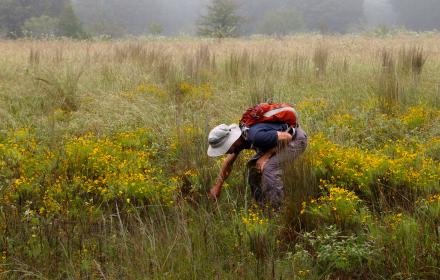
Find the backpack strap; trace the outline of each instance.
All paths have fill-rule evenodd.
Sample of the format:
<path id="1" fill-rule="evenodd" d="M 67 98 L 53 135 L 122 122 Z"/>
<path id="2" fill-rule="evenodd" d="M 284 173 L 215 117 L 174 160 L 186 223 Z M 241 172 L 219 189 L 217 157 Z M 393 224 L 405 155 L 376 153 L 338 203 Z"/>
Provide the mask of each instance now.
<path id="1" fill-rule="evenodd" d="M 248 139 L 248 134 L 250 127 L 247 126 L 242 123 L 240 123 L 239 126 L 241 130 L 243 138 L 247 141 Z"/>
<path id="2" fill-rule="evenodd" d="M 275 109 L 269 111 L 264 114 L 264 117 L 271 117 L 281 112 L 287 111 L 291 111 L 292 112 L 297 116 L 297 113 L 294 108 L 290 107 L 283 107 Z"/>

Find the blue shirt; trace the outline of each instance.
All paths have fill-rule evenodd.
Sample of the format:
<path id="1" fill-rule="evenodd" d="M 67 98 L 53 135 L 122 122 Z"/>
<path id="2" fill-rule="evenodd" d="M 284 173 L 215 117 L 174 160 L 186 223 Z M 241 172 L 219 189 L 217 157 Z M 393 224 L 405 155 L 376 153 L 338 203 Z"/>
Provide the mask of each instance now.
<path id="1" fill-rule="evenodd" d="M 259 123 L 250 127 L 249 132 L 248 130 L 247 140 L 250 144 L 254 148 L 258 151 L 264 152 L 278 145 L 278 137 L 277 132 L 285 131 L 289 128 L 287 124 L 279 123 Z"/>

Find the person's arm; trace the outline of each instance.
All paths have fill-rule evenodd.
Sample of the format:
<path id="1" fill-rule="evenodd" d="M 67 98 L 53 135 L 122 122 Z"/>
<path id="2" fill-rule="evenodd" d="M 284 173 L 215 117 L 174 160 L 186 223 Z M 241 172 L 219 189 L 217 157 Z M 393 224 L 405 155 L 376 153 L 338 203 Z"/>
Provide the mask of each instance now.
<path id="1" fill-rule="evenodd" d="M 273 148 L 267 151 L 257 160 L 256 165 L 256 166 L 259 171 L 259 172 L 263 172 L 264 168 L 265 165 L 268 161 L 276 152 L 277 147 L 273 147 Z"/>
<path id="2" fill-rule="evenodd" d="M 211 189 L 209 193 L 209 197 L 212 199 L 217 200 L 220 195 L 223 184 L 230 174 L 234 163 L 238 156 L 238 154 L 232 153 L 233 154 L 228 154 L 222 165 L 220 172 L 213 187 Z"/>
<path id="3" fill-rule="evenodd" d="M 292 141 L 292 135 L 290 133 L 286 132 L 279 132 L 278 130 L 277 134 L 278 144 L 283 143 L 289 142 Z"/>
<path id="4" fill-rule="evenodd" d="M 256 166 L 260 172 L 263 172 L 265 164 L 269 161 L 268 160 L 276 153 L 277 145 L 266 152 L 257 160 L 256 165 Z M 277 140 L 278 144 L 282 144 L 290 142 L 292 140 L 292 136 L 290 133 L 286 132 L 277 132 Z"/>

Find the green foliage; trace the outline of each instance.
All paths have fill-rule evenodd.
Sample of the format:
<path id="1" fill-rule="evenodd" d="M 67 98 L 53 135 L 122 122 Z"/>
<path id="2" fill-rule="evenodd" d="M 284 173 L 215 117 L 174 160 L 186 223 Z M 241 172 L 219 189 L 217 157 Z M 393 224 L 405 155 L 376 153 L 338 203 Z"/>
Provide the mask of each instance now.
<path id="1" fill-rule="evenodd" d="M 393 204 L 410 206 L 414 204 L 417 194 L 428 194 L 440 191 L 440 187 L 438 183 L 439 166 L 437 162 L 430 157 L 426 157 L 424 151 L 439 140 L 435 138 L 423 145 L 415 145 L 399 141 L 395 143 L 390 142 L 377 151 L 363 152 L 356 148 L 341 148 L 317 136 L 313 141 L 310 148 L 314 158 L 314 166 L 319 177 L 325 179 L 320 183 L 325 187 L 334 185 L 342 186 L 361 193 L 369 198 L 374 203 L 376 199 L 384 199 L 386 203 L 383 207 L 388 207 Z M 383 189 L 383 184 L 386 184 L 387 188 Z"/>
<path id="2" fill-rule="evenodd" d="M 66 6 L 70 5 L 70 0 L 53 0 L 31 1 L 22 1 L 0 0 L 0 24 L 10 37 L 19 37 L 23 35 L 23 30 L 26 29 L 24 25 L 28 19 L 35 18 L 28 23 L 28 28 L 30 23 L 35 29 L 46 31 L 47 28 L 53 28 L 54 22 L 42 16 L 47 16 L 53 18 L 58 18 Z"/>
<path id="3" fill-rule="evenodd" d="M 39 17 L 33 17 L 25 21 L 23 27 L 23 31 L 26 35 L 34 37 L 53 36 L 58 34 L 59 29 L 59 19 L 50 17 L 51 16 L 43 15 Z"/>
<path id="4" fill-rule="evenodd" d="M 202 16 L 199 21 L 198 25 L 198 29 L 197 33 L 201 36 L 217 37 L 218 38 L 231 37 L 238 36 L 241 19 L 237 14 L 237 7 L 233 1 L 229 0 L 213 0 L 211 4 L 208 6 L 206 15 Z"/>
<path id="5" fill-rule="evenodd" d="M 359 229 L 364 224 L 368 223 L 371 216 L 367 208 L 363 204 L 362 200 L 352 192 L 333 186 L 326 185 L 328 195 L 321 196 L 317 199 L 312 199 L 308 206 L 306 202 L 303 203 L 303 208 L 300 214 L 305 214 L 309 220 L 316 223 L 316 228 L 324 224 L 329 225 L 336 225 L 339 229 L 348 230 Z"/>
<path id="6" fill-rule="evenodd" d="M 325 60 L 326 75 L 315 75 L 319 59 L 314 59 L 316 47 L 323 40 L 321 35 L 303 35 L 280 39 L 236 39 L 218 44 L 211 40 L 180 39 L 176 40 L 157 39 L 102 42 L 4 40 L 0 42 L 0 228 L 0 274 L 6 279 L 141 279 L 145 278 L 222 279 L 438 279 L 440 260 L 439 232 L 440 116 L 437 84 L 432 82 L 439 67 L 436 34 L 413 35 L 379 37 L 363 36 L 326 37 L 324 46 L 333 55 Z M 283 174 L 287 212 L 265 214 L 265 209 L 251 209 L 251 194 L 246 185 L 246 161 L 254 155 L 252 151 L 241 153 L 217 203 L 209 202 L 205 194 L 216 178 L 223 160 L 206 157 L 206 135 L 215 124 L 236 122 L 250 103 L 266 97 L 294 104 L 300 115 L 301 125 L 308 134 L 308 150 L 298 161 L 286 162 Z M 412 96 L 392 114 L 381 114 L 376 89 L 383 66 L 377 55 L 386 45 L 395 58 L 402 46 L 417 38 L 430 58 L 416 79 L 397 68 L 400 85 L 412 89 Z"/>
<path id="7" fill-rule="evenodd" d="M 316 269 L 321 273 L 326 273 L 332 270 L 336 275 L 338 272 L 349 273 L 361 273 L 368 270 L 371 264 L 375 262 L 375 258 L 379 255 L 380 251 L 376 248 L 373 240 L 368 240 L 366 236 L 348 235 L 344 235 L 333 226 L 329 226 L 320 231 L 316 232 L 305 233 L 300 243 L 295 248 L 295 255 L 302 256 L 314 256 L 314 262 L 317 266 Z"/>
<path id="8" fill-rule="evenodd" d="M 112 38 L 119 38 L 125 36 L 123 35 L 127 33 L 127 31 L 124 27 L 109 19 L 96 19 L 93 23 L 86 26 L 87 33 L 94 35 L 107 36 L 111 37 Z"/>
<path id="9" fill-rule="evenodd" d="M 98 203 L 118 200 L 122 200 L 124 204 L 139 203 L 157 203 L 172 204 L 174 185 L 171 179 L 164 178 L 164 172 L 160 162 L 159 150 L 155 148 L 149 132 L 145 130 L 140 130 L 135 132 L 119 133 L 110 139 L 106 138 L 101 139 L 91 134 L 69 140 L 58 150 L 52 150 L 38 142 L 29 130 L 23 129 L 9 134 L 0 145 L 0 176 L 9 182 L 8 191 L 6 200 L 20 206 L 19 212 L 33 211 L 41 217 L 57 215 L 67 215 L 75 211 L 77 207 L 89 207 L 93 208 L 97 205 L 91 201 Z M 21 205 L 19 201 L 31 201 L 29 205 Z"/>
<path id="10" fill-rule="evenodd" d="M 267 12 L 262 21 L 259 28 L 256 31 L 264 34 L 281 35 L 286 35 L 296 33 L 304 30 L 305 26 L 302 16 L 297 10 L 290 8 L 282 8 Z"/>
<path id="11" fill-rule="evenodd" d="M 432 222 L 436 225 L 440 225 L 440 195 L 438 194 L 436 195 L 432 195 L 426 198 L 423 198 L 417 201 L 417 208 L 416 206 L 417 211 L 422 217 L 424 219 L 427 221 Z"/>
<path id="12" fill-rule="evenodd" d="M 370 226 L 371 236 L 379 246 L 383 247 L 382 257 L 381 258 L 388 270 L 387 275 L 414 277 L 420 277 L 430 279 L 434 279 L 439 275 L 436 271 L 440 254 L 440 249 L 437 242 L 432 243 L 430 240 L 437 235 L 437 230 L 438 222 L 434 221 L 429 221 L 428 217 L 420 219 L 418 216 L 412 216 L 407 213 L 390 213 L 383 216 L 383 224 L 373 224 Z M 420 202 L 420 215 L 423 216 L 424 206 L 427 200 L 429 205 L 437 200 L 437 196 L 433 196 L 425 200 Z"/>
<path id="13" fill-rule="evenodd" d="M 160 23 L 154 22 L 150 24 L 148 28 L 149 33 L 153 35 L 160 35 L 162 34 L 164 30 L 163 26 Z"/>
<path id="14" fill-rule="evenodd" d="M 167 32 L 171 27 L 176 33 L 186 26 L 189 22 L 194 20 L 196 13 L 196 9 L 190 9 L 195 5 L 191 2 L 184 5 L 177 1 L 166 1 L 146 0 L 136 1 L 114 0 L 110 2 L 91 0 L 76 0 L 73 4 L 76 13 L 88 34 L 99 36 L 104 35 L 119 38 L 128 35 L 133 35 L 137 36 L 144 35 L 149 31 L 149 25 L 152 23 L 161 23 L 163 29 L 161 33 Z"/>
<path id="15" fill-rule="evenodd" d="M 79 20 L 76 16 L 72 6 L 73 5 L 70 4 L 66 5 L 61 15 L 60 16 L 60 34 L 63 36 L 74 38 L 81 38 L 85 36 L 85 34 L 82 28 L 82 26 Z"/>
<path id="16" fill-rule="evenodd" d="M 21 5 L 13 0 L 0 0 L 0 25 L 3 30 L 1 30 L 11 37 L 14 37 L 22 35 L 21 30 L 21 26 L 26 20 L 32 16 L 31 13 L 32 8 Z"/>
<path id="17" fill-rule="evenodd" d="M 258 259 L 264 259 L 268 257 L 272 252 L 275 239 L 273 227 L 268 218 L 264 216 L 261 210 L 252 207 L 246 212 L 241 213 L 241 221 L 238 221 L 242 231 L 242 235 L 246 236 L 246 240 L 248 243 L 251 252 L 255 254 Z"/>

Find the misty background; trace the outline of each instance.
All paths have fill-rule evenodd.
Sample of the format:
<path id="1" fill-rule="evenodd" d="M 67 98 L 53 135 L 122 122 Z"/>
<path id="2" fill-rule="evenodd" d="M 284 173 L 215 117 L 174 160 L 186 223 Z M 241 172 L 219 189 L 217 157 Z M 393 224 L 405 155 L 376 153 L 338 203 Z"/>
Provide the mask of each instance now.
<path id="1" fill-rule="evenodd" d="M 72 37 L 97 36 L 105 35 L 116 38 L 125 36 L 156 35 L 174 36 L 179 35 L 196 35 L 202 18 L 209 12 L 208 7 L 217 1 L 231 3 L 234 7 L 233 13 L 240 19 L 237 24 L 236 35 L 267 34 L 285 35 L 301 32 L 316 32 L 337 33 L 358 32 L 367 30 L 401 28 L 417 31 L 423 31 L 440 29 L 440 0 L 19 0 L 0 0 L 0 37 L 19 37 L 28 35 L 51 34 Z"/>

